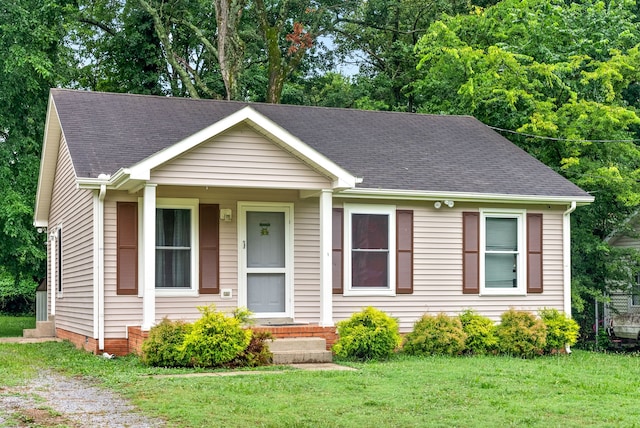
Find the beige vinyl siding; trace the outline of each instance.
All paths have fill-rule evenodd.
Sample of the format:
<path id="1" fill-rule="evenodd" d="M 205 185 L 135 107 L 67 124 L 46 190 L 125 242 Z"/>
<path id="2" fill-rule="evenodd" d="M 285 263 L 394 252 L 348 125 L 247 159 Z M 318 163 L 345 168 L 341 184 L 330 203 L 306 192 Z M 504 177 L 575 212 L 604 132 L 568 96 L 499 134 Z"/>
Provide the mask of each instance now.
<path id="1" fill-rule="evenodd" d="M 130 295 L 116 295 L 117 254 L 116 199 L 120 201 L 137 201 L 137 197 L 130 195 L 125 192 L 107 192 L 104 205 L 104 275 L 105 281 L 104 285 L 105 323 L 105 338 L 121 338 L 126 336 L 126 326 L 140 326 L 142 322 L 142 298 Z"/>
<path id="2" fill-rule="evenodd" d="M 208 141 L 177 158 L 151 171 L 151 179 L 154 183 L 173 185 L 220 186 L 289 189 L 314 189 L 329 188 L 330 181 L 301 161 L 274 144 L 265 137 L 246 125 L 240 125 Z"/>
<path id="3" fill-rule="evenodd" d="M 89 190 L 80 190 L 76 188 L 74 168 L 64 138 L 60 145 L 53 189 L 49 221 L 49 233 L 54 232 L 60 225 L 62 229 L 62 296 L 56 298 L 56 327 L 93 337 L 93 192 Z M 51 284 L 51 270 L 49 264 L 48 269 L 49 284 Z M 56 289 L 49 291 L 57 294 L 58 283 L 56 278 Z M 57 263 L 49 257 L 49 262 Z"/>
<path id="4" fill-rule="evenodd" d="M 454 209 L 438 210 L 429 205 L 398 205 L 396 209 L 410 209 L 414 211 L 414 293 L 409 295 L 397 295 L 393 297 L 350 296 L 334 295 L 334 322 L 347 318 L 354 312 L 366 306 L 374 306 L 399 319 L 401 330 L 405 332 L 410 331 L 415 320 L 425 313 L 436 314 L 442 312 L 454 315 L 471 308 L 497 321 L 502 313 L 513 307 L 517 309 L 535 311 L 544 307 L 563 308 L 562 211 L 543 210 L 543 235 L 544 293 L 524 296 L 485 296 L 462 294 L 462 211 L 474 211 L 479 208 L 457 204 Z M 527 212 L 542 212 L 535 207 Z"/>
<path id="5" fill-rule="evenodd" d="M 320 289 L 319 285 L 320 269 L 320 244 L 319 221 L 319 211 L 318 198 L 298 201 L 295 206 L 295 219 L 294 228 L 295 232 L 294 243 L 295 252 L 294 257 L 294 311 L 296 321 L 311 322 L 318 322 L 320 314 Z"/>
<path id="6" fill-rule="evenodd" d="M 229 299 L 221 299 L 219 294 L 209 295 L 201 295 L 197 297 L 156 297 L 156 320 L 160 321 L 163 317 L 192 321 L 200 317 L 197 307 L 214 303 L 219 310 L 231 310 L 237 307 L 238 284 L 237 231 L 237 201 L 271 202 L 296 201 L 296 211 L 298 191 L 283 191 L 250 189 L 190 188 L 175 186 L 158 186 L 157 191 L 157 198 L 177 198 L 182 197 L 197 198 L 201 204 L 219 204 L 220 209 L 230 208 L 234 219 L 230 222 L 220 221 L 220 289 L 232 289 L 233 298 Z M 125 192 L 109 192 L 105 202 L 105 311 L 107 315 L 105 321 L 105 338 L 123 337 L 127 325 L 140 325 L 142 321 L 142 297 L 116 295 L 116 201 L 137 201 L 140 194 L 132 195 Z M 301 263 L 301 266 L 308 266 L 310 263 Z M 294 276 L 298 276 L 297 267 Z M 140 291 L 143 284 L 138 284 Z"/>
<path id="7" fill-rule="evenodd" d="M 542 212 L 544 221 L 543 249 L 544 253 L 544 293 L 515 297 L 462 295 L 462 212 L 479 210 L 479 206 L 459 204 L 453 209 L 435 209 L 431 203 L 397 204 L 396 209 L 414 210 L 414 294 L 391 297 L 350 296 L 333 295 L 334 322 L 347 318 L 354 312 L 371 305 L 387 312 L 400 320 L 402 331 L 410 331 L 415 320 L 425 313 L 440 313 L 457 314 L 472 307 L 495 320 L 510 307 L 535 311 L 543 307 L 563 308 L 562 211 L 528 206 L 528 212 Z M 319 322 L 319 210 L 317 198 L 300 199 L 297 191 L 286 191 L 251 189 L 234 189 L 158 186 L 157 198 L 187 197 L 199 199 L 200 203 L 215 203 L 232 210 L 233 218 L 231 222 L 220 221 L 220 289 L 232 289 L 233 299 L 221 299 L 219 295 L 203 295 L 199 297 L 156 297 L 157 322 L 166 316 L 172 319 L 196 320 L 199 315 L 196 307 L 213 303 L 220 309 L 233 309 L 237 304 L 238 286 L 237 201 L 274 202 L 294 202 L 294 311 L 296 321 L 314 323 Z M 142 317 L 142 298 L 135 296 L 115 296 L 115 200 L 137 200 L 138 195 L 130 195 L 125 192 L 112 192 L 107 195 L 105 219 L 106 224 L 105 239 L 106 337 L 123 337 L 126 325 L 140 325 Z M 342 206 L 342 200 L 334 199 L 334 207 Z M 390 201 L 380 201 L 386 205 Z"/>

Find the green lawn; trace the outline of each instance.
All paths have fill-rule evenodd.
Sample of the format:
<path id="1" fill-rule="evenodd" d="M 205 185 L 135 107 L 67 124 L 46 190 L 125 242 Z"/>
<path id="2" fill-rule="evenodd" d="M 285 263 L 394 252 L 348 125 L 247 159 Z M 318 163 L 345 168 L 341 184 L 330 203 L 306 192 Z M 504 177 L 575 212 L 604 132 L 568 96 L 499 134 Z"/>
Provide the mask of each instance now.
<path id="1" fill-rule="evenodd" d="M 36 323 L 35 316 L 12 316 L 0 315 L 0 337 L 21 337 L 23 333 L 23 329 L 28 329 L 35 328 Z"/>
<path id="2" fill-rule="evenodd" d="M 222 377 L 158 378 L 148 375 L 182 373 L 186 370 L 153 369 L 142 366 L 134 356 L 109 360 L 78 351 L 63 342 L 29 345 L 0 344 L 0 395 L 3 387 L 23 383 L 36 374 L 38 366 L 50 367 L 70 375 L 90 376 L 131 398 L 146 414 L 165 418 L 170 426 L 183 427 L 364 427 L 450 427 L 519 426 L 540 427 L 605 427 L 640 426 L 640 358 L 635 355 L 602 354 L 579 351 L 570 356 L 546 357 L 530 360 L 505 357 L 418 358 L 398 357 L 383 363 L 356 364 L 357 372 L 318 372 L 291 370 L 285 372 Z"/>

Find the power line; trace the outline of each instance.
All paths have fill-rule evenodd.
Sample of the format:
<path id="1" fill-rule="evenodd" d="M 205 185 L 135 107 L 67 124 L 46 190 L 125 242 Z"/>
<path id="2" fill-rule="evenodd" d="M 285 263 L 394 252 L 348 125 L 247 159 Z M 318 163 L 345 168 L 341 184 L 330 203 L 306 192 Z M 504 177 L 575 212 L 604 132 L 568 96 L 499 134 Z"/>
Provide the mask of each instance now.
<path id="1" fill-rule="evenodd" d="M 487 125 L 488 127 L 492 129 L 500 132 L 504 132 L 518 135 L 530 138 L 542 139 L 547 140 L 569 142 L 583 142 L 602 143 L 625 142 L 640 142 L 640 139 L 617 139 L 605 140 L 603 139 L 599 140 L 577 139 L 571 139 L 552 137 L 543 136 L 515 131 Z"/>

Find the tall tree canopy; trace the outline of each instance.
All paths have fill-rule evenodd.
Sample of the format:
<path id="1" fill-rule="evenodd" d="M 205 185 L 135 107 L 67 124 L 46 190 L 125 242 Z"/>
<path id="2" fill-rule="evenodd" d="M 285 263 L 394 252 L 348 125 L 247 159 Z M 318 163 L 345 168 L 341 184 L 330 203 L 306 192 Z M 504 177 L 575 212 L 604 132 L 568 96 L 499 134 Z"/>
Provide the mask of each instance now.
<path id="1" fill-rule="evenodd" d="M 383 0 L 354 1 L 330 0 L 59 0 L 13 0 L 0 5 L 0 195 L 0 272 L 19 278 L 44 275 L 44 235 L 38 235 L 31 225 L 48 89 L 55 86 L 130 93 L 295 103 L 329 106 L 473 115 L 501 132 L 537 158 L 596 196 L 595 204 L 578 209 L 573 217 L 574 306 L 578 315 L 593 296 L 632 282 L 637 253 L 609 247 L 606 237 L 629 226 L 626 221 L 640 206 L 640 134 L 640 7 L 632 0 Z M 334 60 L 351 58 L 356 67 L 348 76 L 336 71 Z"/>
<path id="2" fill-rule="evenodd" d="M 637 88 L 640 77 L 640 33 L 629 1 L 613 1 L 607 2 L 586 0 L 569 4 L 559 0 L 504 0 L 493 7 L 470 14 L 446 18 L 434 24 L 416 46 L 420 59 L 418 68 L 422 75 L 414 91 L 419 110 L 424 112 L 474 115 L 489 126 L 516 132 L 505 135 L 548 165 L 596 196 L 596 203 L 580 209 L 574 214 L 574 307 L 580 312 L 591 296 L 633 281 L 629 264 L 636 256 L 632 251 L 609 248 L 604 239 L 620 228 L 640 203 L 640 151 L 637 144 L 639 126 Z"/>
<path id="3" fill-rule="evenodd" d="M 65 34 L 64 19 L 66 15 L 65 4 L 45 4 L 36 0 L 17 0 L 3 3 L 0 7 L 0 196 L 0 273 L 8 272 L 18 283 L 22 278 L 41 277 L 44 273 L 45 242 L 46 234 L 38 235 L 32 226 L 34 197 L 37 183 L 41 145 L 49 88 L 58 84 L 68 76 L 70 56 L 63 44 Z"/>
<path id="4" fill-rule="evenodd" d="M 371 0 L 360 2 L 353 2 L 350 9 L 344 9 L 335 14 L 336 28 L 334 32 L 339 55 L 361 57 L 359 78 L 369 80 L 374 88 L 373 100 L 377 106 L 395 110 L 414 111 L 414 105 L 412 87 L 418 76 L 414 51 L 415 45 L 427 31 L 430 24 L 445 14 L 454 15 L 468 13 L 478 3 L 467 0 Z M 488 5 L 496 1 L 484 1 Z"/>

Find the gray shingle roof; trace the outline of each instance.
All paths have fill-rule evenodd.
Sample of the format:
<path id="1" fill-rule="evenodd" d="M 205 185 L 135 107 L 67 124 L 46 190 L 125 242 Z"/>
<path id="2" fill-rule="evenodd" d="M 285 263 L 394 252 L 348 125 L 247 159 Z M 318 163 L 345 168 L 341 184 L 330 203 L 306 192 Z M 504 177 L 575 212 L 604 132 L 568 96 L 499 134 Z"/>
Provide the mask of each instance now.
<path id="1" fill-rule="evenodd" d="M 572 197 L 588 197 L 588 194 L 474 118 L 467 116 L 449 116 L 251 103 L 251 107 L 354 175 L 363 178 L 360 188 L 517 195 Z M 54 89 L 52 95 L 78 178 L 96 178 L 100 173 L 113 174 L 120 169 L 134 164 L 245 107 L 248 103 L 91 92 Z"/>

